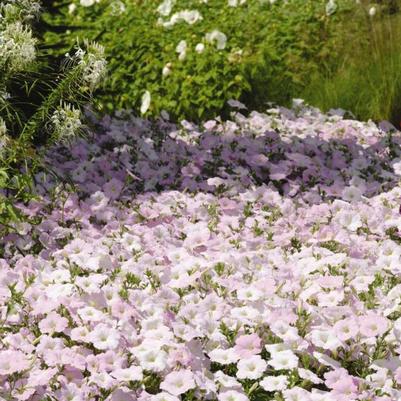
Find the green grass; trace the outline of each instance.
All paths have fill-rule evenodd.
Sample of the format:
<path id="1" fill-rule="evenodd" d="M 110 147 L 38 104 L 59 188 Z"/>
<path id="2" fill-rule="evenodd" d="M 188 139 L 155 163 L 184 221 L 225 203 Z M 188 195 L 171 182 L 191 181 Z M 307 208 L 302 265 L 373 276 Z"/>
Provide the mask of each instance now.
<path id="1" fill-rule="evenodd" d="M 399 128 L 401 120 L 401 13 L 380 17 L 366 18 L 368 37 L 366 43 L 356 44 L 353 40 L 343 53 L 341 63 L 333 74 L 329 71 L 316 74 L 312 79 L 310 84 L 298 95 L 309 103 L 326 111 L 332 108 L 341 108 L 352 112 L 358 119 L 365 120 L 371 119 L 376 121 L 389 120 Z M 352 29 L 351 25 L 343 29 Z"/>

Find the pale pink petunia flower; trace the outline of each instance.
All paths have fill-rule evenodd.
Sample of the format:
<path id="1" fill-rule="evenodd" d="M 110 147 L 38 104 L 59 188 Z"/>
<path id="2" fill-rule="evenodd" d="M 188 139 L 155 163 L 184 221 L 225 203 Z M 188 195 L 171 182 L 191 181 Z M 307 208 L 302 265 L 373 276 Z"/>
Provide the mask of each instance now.
<path id="1" fill-rule="evenodd" d="M 237 355 L 241 358 L 246 358 L 253 355 L 257 354 L 261 352 L 261 341 L 260 337 L 256 334 L 251 334 L 249 335 L 242 335 L 236 339 L 234 349 Z"/>
<path id="2" fill-rule="evenodd" d="M 227 391 L 220 392 L 217 398 L 218 400 L 219 401 L 249 401 L 249 398 L 243 393 L 239 391 L 235 390 L 225 390 Z"/>
<path id="3" fill-rule="evenodd" d="M 14 373 L 23 371 L 29 368 L 30 364 L 30 361 L 27 355 L 20 351 L 14 350 L 0 350 L 0 375 L 10 375 Z"/>
<path id="4" fill-rule="evenodd" d="M 237 364 L 238 370 L 236 375 L 238 379 L 250 379 L 254 380 L 260 378 L 263 374 L 267 367 L 267 363 L 258 355 L 254 355 L 240 360 Z"/>
<path id="5" fill-rule="evenodd" d="M 161 389 L 175 396 L 178 396 L 196 387 L 193 374 L 190 370 L 186 370 L 182 369 L 182 370 L 172 372 L 167 375 L 160 385 Z"/>
<path id="6" fill-rule="evenodd" d="M 344 319 L 336 322 L 333 328 L 334 332 L 338 339 L 342 341 L 346 341 L 348 340 L 356 337 L 359 331 L 359 327 L 357 322 L 356 319 L 348 318 L 349 319 Z"/>
<path id="7" fill-rule="evenodd" d="M 55 333 L 56 332 L 62 332 L 67 328 L 68 324 L 68 319 L 59 315 L 59 314 L 55 312 L 51 312 L 43 319 L 39 322 L 39 329 L 40 329 L 42 333 L 51 334 Z"/>
<path id="8" fill-rule="evenodd" d="M 281 391 L 286 389 L 288 385 L 288 377 L 284 375 L 280 375 L 276 376 L 268 376 L 264 378 L 259 383 L 262 388 L 266 391 L 270 392 Z"/>
<path id="9" fill-rule="evenodd" d="M 366 337 L 374 337 L 383 335 L 387 331 L 388 327 L 388 320 L 381 316 L 373 314 L 368 315 L 359 317 L 358 321 L 359 325 L 360 334 Z"/>

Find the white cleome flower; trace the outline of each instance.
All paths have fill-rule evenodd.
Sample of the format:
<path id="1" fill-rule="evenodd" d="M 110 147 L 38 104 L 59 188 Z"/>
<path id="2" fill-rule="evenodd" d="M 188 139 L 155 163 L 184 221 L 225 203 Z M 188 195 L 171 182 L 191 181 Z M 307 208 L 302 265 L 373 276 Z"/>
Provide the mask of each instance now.
<path id="1" fill-rule="evenodd" d="M 82 66 L 83 70 L 83 81 L 90 87 L 88 88 L 92 90 L 100 83 L 106 72 L 106 67 L 107 63 L 104 56 L 104 47 L 96 43 L 85 42 L 86 50 L 78 48 L 73 58 L 74 59 L 78 60 L 78 64 Z"/>
<path id="2" fill-rule="evenodd" d="M 7 128 L 5 123 L 3 119 L 0 116 L 0 157 L 3 155 L 7 148 L 7 145 L 9 141 L 9 137 L 7 135 Z"/>
<path id="3" fill-rule="evenodd" d="M 35 47 L 36 41 L 32 36 L 32 30 L 19 22 L 14 23 L 6 24 L 5 28 L 0 31 L 0 65 L 3 63 L 7 63 L 9 70 L 14 71 L 21 71 L 35 60 L 36 55 Z"/>
<path id="4" fill-rule="evenodd" d="M 6 125 L 3 119 L 0 116 L 0 139 L 4 136 L 6 135 L 7 130 Z"/>
<path id="5" fill-rule="evenodd" d="M 57 110 L 56 109 L 50 119 L 52 126 L 54 138 L 62 142 L 68 141 L 75 137 L 78 131 L 82 128 L 82 124 L 80 118 L 81 114 L 80 110 L 75 108 L 70 104 L 61 105 Z"/>

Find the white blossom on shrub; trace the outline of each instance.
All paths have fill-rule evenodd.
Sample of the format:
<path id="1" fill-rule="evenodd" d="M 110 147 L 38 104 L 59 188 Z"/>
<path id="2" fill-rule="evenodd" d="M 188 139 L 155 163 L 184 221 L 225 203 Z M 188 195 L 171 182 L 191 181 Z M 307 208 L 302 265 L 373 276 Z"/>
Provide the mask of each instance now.
<path id="1" fill-rule="evenodd" d="M 163 3 L 160 4 L 157 9 L 158 13 L 159 13 L 163 16 L 167 17 L 171 13 L 172 9 L 173 5 L 174 7 L 175 1 L 173 0 L 164 0 Z"/>
<path id="2" fill-rule="evenodd" d="M 143 94 L 142 99 L 142 101 L 140 110 L 141 114 L 145 114 L 149 108 L 150 106 L 151 100 L 151 96 L 149 91 L 147 91 Z"/>
<path id="3" fill-rule="evenodd" d="M 7 128 L 5 123 L 3 119 L 0 116 L 0 158 L 5 149 L 9 140 L 8 136 L 7 135 Z"/>
<path id="4" fill-rule="evenodd" d="M 2 30 L 0 27 L 0 65 L 7 65 L 11 71 L 21 71 L 33 62 L 36 57 L 35 45 L 36 41 L 32 36 L 32 30 L 18 21 L 17 22 L 6 24 Z"/>
<path id="5" fill-rule="evenodd" d="M 159 22 L 161 24 L 165 27 L 171 27 L 176 24 L 181 22 L 185 22 L 189 24 L 190 25 L 192 25 L 199 21 L 203 19 L 202 16 L 199 11 L 195 10 L 182 10 L 172 15 L 169 21 L 163 22 L 162 18 L 161 20 L 160 18 Z"/>
<path id="6" fill-rule="evenodd" d="M 216 42 L 216 45 L 217 49 L 222 50 L 225 48 L 227 41 L 227 36 L 223 33 L 217 30 L 213 30 L 212 32 L 206 34 L 206 41 L 211 42 L 211 43 Z"/>
<path id="7" fill-rule="evenodd" d="M 106 67 L 107 63 L 104 57 L 104 47 L 95 43 L 86 43 L 86 50 L 79 48 L 78 49 L 73 57 L 79 59 L 79 64 L 83 66 L 83 79 L 88 85 L 92 90 L 96 87 L 104 76 L 106 71 Z"/>
<path id="8" fill-rule="evenodd" d="M 63 142 L 67 142 L 73 138 L 76 134 L 82 127 L 82 123 L 80 119 L 81 113 L 79 109 L 75 108 L 70 104 L 59 105 L 61 106 L 57 110 L 56 109 L 51 117 L 51 122 L 53 130 L 53 134 L 58 141 Z"/>

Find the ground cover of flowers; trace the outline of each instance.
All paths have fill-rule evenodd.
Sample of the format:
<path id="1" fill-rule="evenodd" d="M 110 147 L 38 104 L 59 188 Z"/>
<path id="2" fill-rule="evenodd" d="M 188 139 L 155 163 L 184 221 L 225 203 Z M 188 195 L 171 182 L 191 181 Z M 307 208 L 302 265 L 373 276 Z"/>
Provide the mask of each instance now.
<path id="1" fill-rule="evenodd" d="M 70 185 L 57 185 L 53 174 L 38 174 L 36 190 L 42 198 L 23 208 L 33 221 L 18 226 L 18 232 L 0 240 L 0 399 L 73 401 L 100 400 L 127 401 L 169 401 L 206 399 L 224 401 L 270 400 L 303 401 L 314 400 L 401 400 L 401 271 L 400 196 L 400 134 L 386 132 L 386 127 L 320 114 L 317 110 L 299 107 L 293 110 L 275 109 L 265 114 L 252 113 L 247 117 L 237 112 L 229 122 L 209 121 L 199 127 L 186 122 L 178 127 L 163 120 L 152 124 L 139 118 L 103 119 L 93 135 L 70 146 L 50 149 L 47 161 L 57 175 L 70 179 Z"/>

